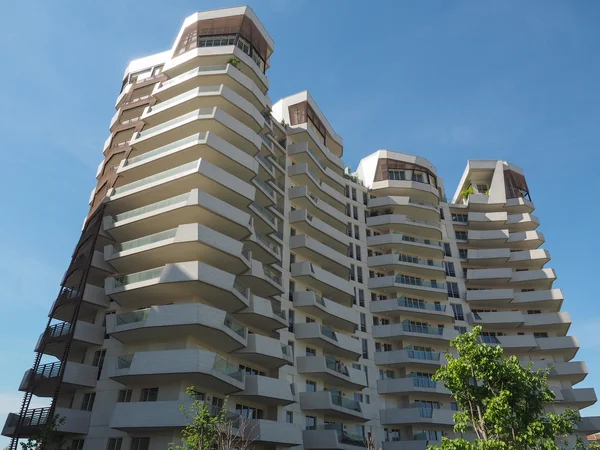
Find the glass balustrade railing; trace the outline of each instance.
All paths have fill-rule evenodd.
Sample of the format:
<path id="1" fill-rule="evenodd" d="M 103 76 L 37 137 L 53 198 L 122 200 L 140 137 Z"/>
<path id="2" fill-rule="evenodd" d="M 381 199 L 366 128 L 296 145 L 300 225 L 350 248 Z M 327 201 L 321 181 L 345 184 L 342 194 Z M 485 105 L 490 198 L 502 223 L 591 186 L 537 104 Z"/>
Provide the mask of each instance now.
<path id="1" fill-rule="evenodd" d="M 271 173 L 274 169 L 272 162 L 267 159 L 263 156 L 259 154 L 255 156 L 257 157 L 256 158 L 266 166 Z"/>
<path id="2" fill-rule="evenodd" d="M 187 120 L 198 116 L 199 115 L 208 115 L 213 114 L 214 108 L 201 108 L 190 112 L 183 115 L 142 131 L 138 134 L 137 140 L 141 139 L 183 122 Z"/>
<path id="3" fill-rule="evenodd" d="M 254 181 L 263 189 L 265 190 L 270 197 L 275 198 L 275 193 L 274 189 L 270 186 L 263 180 L 258 177 L 256 177 L 252 180 Z"/>
<path id="4" fill-rule="evenodd" d="M 171 86 L 187 80 L 192 78 L 197 75 L 203 72 L 212 71 L 225 70 L 227 65 L 216 65 L 214 66 L 208 66 L 198 67 L 191 70 L 175 77 L 171 79 L 165 81 L 161 84 L 161 88 L 164 89 L 168 88 Z"/>
<path id="5" fill-rule="evenodd" d="M 177 228 L 166 230 L 161 232 L 146 236 L 140 238 L 114 245 L 112 254 L 113 256 L 119 253 L 129 250 L 159 242 L 164 241 L 171 239 L 175 237 L 177 232 Z"/>
<path id="6" fill-rule="evenodd" d="M 290 345 L 282 344 L 281 343 L 282 353 L 282 354 L 288 357 L 293 358 L 293 350 L 291 346 Z"/>
<path id="7" fill-rule="evenodd" d="M 282 281 L 281 280 L 281 275 L 277 273 L 265 265 L 263 265 L 263 269 L 265 276 L 275 282 L 276 284 L 281 285 Z"/>
<path id="8" fill-rule="evenodd" d="M 326 367 L 331 370 L 341 374 L 345 376 L 349 376 L 349 373 L 348 368 L 334 357 L 330 356 L 325 356 Z"/>
<path id="9" fill-rule="evenodd" d="M 155 182 L 163 180 L 167 178 L 193 169 L 198 166 L 198 161 L 193 161 L 183 165 L 170 169 L 148 177 L 139 180 L 113 189 L 115 190 L 112 195 L 116 195 L 124 193 L 137 188 L 142 187 Z"/>
<path id="10" fill-rule="evenodd" d="M 421 265 L 433 267 L 444 268 L 444 265 L 442 261 L 435 260 L 431 259 L 426 259 L 410 255 L 399 253 L 395 254 L 400 262 L 404 262 L 408 263 Z"/>
<path id="11" fill-rule="evenodd" d="M 248 337 L 247 336 L 247 328 L 246 328 L 234 319 L 230 317 L 227 316 L 224 321 L 224 325 L 228 328 L 235 332 L 235 333 L 244 338 Z"/>
<path id="12" fill-rule="evenodd" d="M 411 377 L 413 381 L 413 385 L 414 387 L 427 388 L 436 388 L 437 383 L 434 381 L 430 379 L 422 377 Z"/>
<path id="13" fill-rule="evenodd" d="M 435 311 L 446 312 L 446 305 L 442 305 L 437 303 L 432 304 L 419 299 L 412 299 L 404 296 L 397 299 L 398 306 L 403 307 L 425 310 L 430 311 Z"/>
<path id="14" fill-rule="evenodd" d="M 403 321 L 402 326 L 403 331 L 430 335 L 439 336 L 443 335 L 443 328 L 438 327 L 434 327 L 426 325 L 411 324 Z"/>
<path id="15" fill-rule="evenodd" d="M 239 281 L 236 279 L 234 282 L 234 289 L 243 296 L 243 297 L 248 298 L 248 288 Z"/>
<path id="16" fill-rule="evenodd" d="M 408 236 L 402 233 L 392 231 L 388 234 L 397 234 L 401 235 L 402 240 L 406 242 L 410 242 L 414 243 L 434 246 L 439 247 L 443 247 L 443 242 L 428 239 L 416 238 L 417 237 Z"/>
<path id="17" fill-rule="evenodd" d="M 198 92 L 217 92 L 220 90 L 220 86 L 200 86 L 193 89 L 193 91 L 189 91 L 179 95 L 171 98 L 165 101 L 158 103 L 151 107 L 150 111 L 153 113 L 159 112 L 168 108 L 173 105 L 187 100 L 193 98 L 197 96 Z"/>
<path id="18" fill-rule="evenodd" d="M 286 315 L 285 311 L 281 309 L 281 307 L 278 303 L 272 302 L 272 308 L 273 314 L 285 320 L 286 319 Z"/>
<path id="19" fill-rule="evenodd" d="M 439 352 L 412 350 L 408 350 L 407 353 L 409 358 L 419 360 L 440 361 L 441 355 Z"/>
<path id="20" fill-rule="evenodd" d="M 326 430 L 335 430 L 337 436 L 338 442 L 343 444 L 355 446 L 365 448 L 365 439 L 363 435 L 349 433 L 344 430 L 344 424 L 330 423 L 322 426 L 313 428 L 313 429 Z"/>
<path id="21" fill-rule="evenodd" d="M 117 326 L 141 322 L 145 321 L 147 319 L 150 309 L 151 308 L 145 308 L 145 309 L 133 311 L 125 313 L 119 314 L 116 317 L 116 322 Z"/>
<path id="22" fill-rule="evenodd" d="M 361 412 L 361 406 L 357 401 L 344 397 L 339 394 L 331 393 L 332 404 L 348 409 L 359 412 Z"/>
<path id="23" fill-rule="evenodd" d="M 395 276 L 395 283 L 400 284 L 408 285 L 417 287 L 421 287 L 437 289 L 446 289 L 446 282 L 439 282 L 435 280 L 430 281 L 400 274 Z"/>
<path id="24" fill-rule="evenodd" d="M 115 286 L 120 287 L 135 283 L 149 280 L 157 278 L 160 278 L 164 270 L 164 266 L 143 271 L 114 278 Z"/>
<path id="25" fill-rule="evenodd" d="M 437 210 L 439 210 L 439 206 L 433 203 L 420 200 L 411 198 L 409 198 L 409 204 L 424 206 L 431 207 Z"/>
<path id="26" fill-rule="evenodd" d="M 201 132 L 166 145 L 142 154 L 132 158 L 130 158 L 126 161 L 126 165 L 131 165 L 145 160 L 153 157 L 159 155 L 167 153 L 172 150 L 190 143 L 195 141 L 202 140 L 206 138 L 207 132 Z"/>
<path id="27" fill-rule="evenodd" d="M 276 224 L 276 219 L 274 215 L 272 213 L 262 206 L 255 202 L 254 201 L 251 205 L 257 212 L 263 216 L 266 220 L 274 225 Z"/>
<path id="28" fill-rule="evenodd" d="M 134 355 L 130 354 L 131 355 L 122 355 L 117 358 L 117 369 L 126 369 L 130 368 L 132 360 Z"/>
<path id="29" fill-rule="evenodd" d="M 215 358 L 213 366 L 213 370 L 221 373 L 235 379 L 239 381 L 243 381 L 243 372 L 239 369 L 239 365 L 233 363 L 218 355 L 215 355 Z"/>
<path id="30" fill-rule="evenodd" d="M 337 337 L 335 332 L 331 327 L 325 326 L 321 326 L 321 334 L 335 341 L 337 341 Z"/>
<path id="31" fill-rule="evenodd" d="M 255 234 L 258 241 L 259 241 L 268 248 L 272 251 L 277 254 L 279 254 L 279 246 L 274 243 L 266 236 L 259 232 L 255 230 Z"/>
<path id="32" fill-rule="evenodd" d="M 414 219 L 409 217 L 405 217 L 405 221 L 408 223 L 412 223 L 420 225 L 425 225 L 432 226 L 438 228 L 440 227 L 440 223 L 421 219 Z"/>
<path id="33" fill-rule="evenodd" d="M 166 207 L 176 204 L 185 202 L 189 197 L 191 193 L 186 193 L 177 196 L 154 203 L 118 214 L 114 216 L 114 221 L 117 222 L 135 217 Z"/>

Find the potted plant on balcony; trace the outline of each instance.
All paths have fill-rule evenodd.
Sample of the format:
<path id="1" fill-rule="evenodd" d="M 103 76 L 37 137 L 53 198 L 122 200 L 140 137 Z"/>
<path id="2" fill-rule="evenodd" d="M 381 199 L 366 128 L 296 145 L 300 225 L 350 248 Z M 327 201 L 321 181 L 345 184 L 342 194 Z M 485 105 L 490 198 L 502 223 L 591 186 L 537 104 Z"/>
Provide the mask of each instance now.
<path id="1" fill-rule="evenodd" d="M 469 185 L 469 187 L 461 192 L 461 196 L 466 200 L 468 197 L 470 195 L 474 193 L 473 186 L 471 185 Z"/>
<path id="2" fill-rule="evenodd" d="M 238 68 L 238 64 L 241 62 L 238 58 L 234 57 L 233 57 L 229 59 L 228 63 L 232 65 L 233 67 Z"/>

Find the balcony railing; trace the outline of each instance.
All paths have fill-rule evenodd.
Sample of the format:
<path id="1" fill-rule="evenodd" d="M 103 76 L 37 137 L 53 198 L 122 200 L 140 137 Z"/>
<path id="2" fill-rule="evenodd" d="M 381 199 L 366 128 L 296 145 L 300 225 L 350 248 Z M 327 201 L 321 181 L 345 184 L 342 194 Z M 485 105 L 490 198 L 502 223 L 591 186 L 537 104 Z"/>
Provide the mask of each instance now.
<path id="1" fill-rule="evenodd" d="M 343 397 L 339 394 L 331 393 L 332 404 L 338 406 L 358 412 L 362 412 L 359 402 L 353 400 L 345 397 Z"/>
<path id="2" fill-rule="evenodd" d="M 326 424 L 317 429 L 330 430 L 335 430 L 337 433 L 338 442 L 345 444 L 365 448 L 365 438 L 358 434 L 352 434 L 345 431 L 343 424 L 332 424 Z"/>
<path id="3" fill-rule="evenodd" d="M 159 155 L 166 153 L 174 149 L 192 142 L 205 139 L 207 134 L 206 132 L 201 132 L 201 133 L 187 137 L 177 141 L 158 148 L 129 159 L 126 161 L 126 165 L 131 165 L 145 160 L 153 157 Z"/>
<path id="4" fill-rule="evenodd" d="M 230 362 L 218 355 L 215 355 L 215 359 L 213 369 L 219 372 L 235 379 L 239 381 L 243 381 L 244 373 L 240 370 L 238 365 Z"/>
<path id="5" fill-rule="evenodd" d="M 313 157 L 316 161 L 323 169 L 324 171 L 326 168 L 326 164 L 320 160 L 314 151 L 309 147 L 308 146 L 308 151 Z"/>
<path id="6" fill-rule="evenodd" d="M 254 202 L 250 205 L 256 210 L 267 219 L 267 221 L 273 224 L 274 226 L 276 223 L 276 219 L 274 215 L 269 211 L 265 208 L 257 203 Z"/>
<path id="7" fill-rule="evenodd" d="M 426 259 L 410 255 L 399 253 L 397 254 L 399 261 L 404 262 L 415 264 L 423 265 L 433 267 L 443 268 L 444 266 L 443 262 L 431 259 Z"/>
<path id="8" fill-rule="evenodd" d="M 437 222 L 436 222 L 420 219 L 414 219 L 406 216 L 405 221 L 407 222 L 422 225 L 426 225 L 431 226 L 438 227 L 441 225 Z"/>
<path id="9" fill-rule="evenodd" d="M 55 362 L 51 363 L 45 364 L 38 367 L 35 373 L 36 378 L 50 378 L 57 377 L 59 374 L 61 366 L 61 362 Z"/>
<path id="10" fill-rule="evenodd" d="M 125 313 L 120 314 L 116 316 L 116 320 L 117 326 L 146 321 L 150 308 L 145 308 L 145 309 L 133 311 Z"/>
<path id="11" fill-rule="evenodd" d="M 421 377 L 413 377 L 413 385 L 414 387 L 427 388 L 436 388 L 437 383 L 434 381 L 430 379 Z"/>
<path id="12" fill-rule="evenodd" d="M 329 369 L 345 376 L 349 376 L 349 373 L 348 368 L 334 357 L 328 356 L 325 357 L 326 367 Z"/>
<path id="13" fill-rule="evenodd" d="M 150 280 L 155 278 L 159 278 L 162 274 L 164 267 L 160 267 L 143 271 L 114 278 L 116 287 L 122 287 L 134 283 Z"/>
<path id="14" fill-rule="evenodd" d="M 337 341 L 337 337 L 336 334 L 331 327 L 325 326 L 321 326 L 321 334 L 335 341 Z"/>
<path id="15" fill-rule="evenodd" d="M 267 266 L 263 264 L 263 268 L 265 276 L 275 282 L 276 284 L 281 285 L 282 283 L 281 279 L 281 275 L 280 275 Z"/>
<path id="16" fill-rule="evenodd" d="M 151 244 L 167 240 L 174 238 L 177 232 L 177 228 L 172 228 L 174 229 L 167 230 L 153 234 L 129 241 L 114 245 L 112 254 L 115 255 L 118 253 Z"/>
<path id="17" fill-rule="evenodd" d="M 446 289 L 446 282 L 439 282 L 434 280 L 430 281 L 425 280 L 418 278 L 411 277 L 400 274 L 395 276 L 395 283 L 416 286 L 429 288 L 440 289 Z"/>
<path id="18" fill-rule="evenodd" d="M 233 331 L 240 336 L 244 338 L 246 338 L 247 334 L 247 329 L 238 322 L 232 318 L 227 316 L 224 320 L 224 324 L 225 326 Z"/>
<path id="19" fill-rule="evenodd" d="M 412 350 L 408 350 L 407 353 L 409 358 L 413 359 L 420 360 L 439 361 L 441 356 L 440 352 L 424 351 Z"/>
<path id="20" fill-rule="evenodd" d="M 158 132 L 189 119 L 195 117 L 199 115 L 208 115 L 213 114 L 214 108 L 200 108 L 200 109 L 192 111 L 176 118 L 147 129 L 140 132 L 137 139 L 140 139 Z"/>
<path id="21" fill-rule="evenodd" d="M 481 343 L 490 344 L 500 344 L 500 343 L 499 339 L 495 336 L 481 336 L 480 335 L 479 340 Z"/>
<path id="22" fill-rule="evenodd" d="M 171 176 L 179 174 L 197 167 L 198 163 L 197 161 L 193 161 L 183 165 L 170 169 L 148 177 L 139 180 L 119 187 L 115 188 L 114 189 L 113 195 L 117 195 L 149 184 L 158 181 L 165 179 Z"/>
<path id="23" fill-rule="evenodd" d="M 275 197 L 275 193 L 274 189 L 270 186 L 263 180 L 256 176 L 253 180 L 257 182 L 268 194 L 270 196 L 274 198 Z"/>
<path id="24" fill-rule="evenodd" d="M 196 92 L 218 92 L 221 86 L 197 86 L 192 93 L 188 92 L 176 96 L 162 102 L 156 104 L 150 108 L 150 111 L 153 112 L 161 111 L 168 108 L 173 105 L 183 100 L 187 100 L 193 98 L 197 96 Z M 209 109 L 213 108 L 206 108 Z"/>
<path id="25" fill-rule="evenodd" d="M 293 350 L 291 346 L 290 345 L 282 344 L 281 343 L 282 353 L 282 354 L 291 358 L 293 358 Z"/>
<path id="26" fill-rule="evenodd" d="M 243 297 L 248 298 L 248 288 L 239 281 L 236 279 L 234 282 L 234 289 L 243 296 Z"/>
<path id="27" fill-rule="evenodd" d="M 406 235 L 401 233 L 392 232 L 389 234 L 401 234 L 402 236 L 402 240 L 408 242 L 416 243 L 421 244 L 435 246 L 439 247 L 443 247 L 443 242 L 427 239 L 418 238 Z"/>
<path id="28" fill-rule="evenodd" d="M 186 193 L 151 204 L 118 214 L 114 216 L 114 221 L 116 222 L 139 216 L 159 209 L 179 203 L 181 203 L 188 199 L 190 194 Z"/>
<path id="29" fill-rule="evenodd" d="M 411 299 L 403 296 L 397 299 L 398 301 L 398 306 L 403 307 L 432 311 L 436 311 L 445 312 L 446 310 L 446 305 L 436 304 L 432 304 L 422 301 L 424 300 Z"/>
<path id="30" fill-rule="evenodd" d="M 271 171 L 273 170 L 273 163 L 263 156 L 259 154 L 255 157 L 259 160 Z"/>
<path id="31" fill-rule="evenodd" d="M 420 325 L 403 322 L 402 327 L 403 331 L 410 332 L 425 334 L 430 335 L 441 336 L 443 333 L 443 328 L 436 327 L 432 327 L 427 325 Z"/>
<path id="32" fill-rule="evenodd" d="M 50 406 L 45 408 L 39 408 L 28 410 L 24 413 L 22 420 L 22 426 L 25 427 L 42 426 L 47 424 L 49 420 L 50 416 Z M 13 422 L 6 424 L 9 426 L 16 426 L 18 422 L 19 416 L 14 415 Z"/>
<path id="33" fill-rule="evenodd" d="M 426 206 L 431 207 L 437 210 L 439 210 L 439 206 L 433 203 L 410 198 L 409 200 L 409 204 L 419 205 L 422 206 Z"/>
<path id="34" fill-rule="evenodd" d="M 130 369 L 134 354 L 130 354 L 128 355 L 122 355 L 117 358 L 117 369 Z"/>
<path id="35" fill-rule="evenodd" d="M 281 307 L 278 303 L 272 302 L 272 308 L 273 314 L 285 320 L 286 320 L 286 315 L 285 311 L 281 309 Z"/>
<path id="36" fill-rule="evenodd" d="M 208 66 L 198 67 L 191 70 L 175 77 L 171 79 L 165 81 L 161 84 L 161 88 L 165 89 L 173 85 L 186 80 L 192 78 L 201 72 L 210 71 L 226 70 L 226 65 L 217 65 L 215 66 Z"/>
<path id="37" fill-rule="evenodd" d="M 255 230 L 255 234 L 258 240 L 275 253 L 279 255 L 279 246 L 274 243 L 266 236 L 259 232 Z"/>
<path id="38" fill-rule="evenodd" d="M 70 334 L 71 330 L 72 330 L 72 326 L 70 322 L 63 322 L 56 324 L 47 328 L 46 335 L 53 338 L 63 336 Z"/>

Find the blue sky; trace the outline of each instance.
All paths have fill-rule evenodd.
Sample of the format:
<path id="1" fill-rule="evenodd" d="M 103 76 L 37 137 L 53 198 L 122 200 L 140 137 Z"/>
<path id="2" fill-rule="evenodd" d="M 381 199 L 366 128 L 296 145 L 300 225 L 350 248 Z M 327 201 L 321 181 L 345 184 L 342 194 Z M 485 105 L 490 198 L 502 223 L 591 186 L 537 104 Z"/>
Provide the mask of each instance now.
<path id="1" fill-rule="evenodd" d="M 422 155 L 436 165 L 451 195 L 468 159 L 503 158 L 524 168 L 552 259 L 550 267 L 556 268 L 565 297 L 564 309 L 570 312 L 574 323 L 570 332 L 579 337 L 582 347 L 576 359 L 586 359 L 591 373 L 579 387 L 600 386 L 599 336 L 600 314 L 595 303 L 598 246 L 596 230 L 597 211 L 593 206 L 599 182 L 594 167 L 599 164 L 600 104 L 600 3 L 591 1 L 382 1 L 363 3 L 345 1 L 269 0 L 250 2 L 277 44 L 269 72 L 273 100 L 307 88 L 345 142 L 345 162 L 355 168 L 362 155 L 384 148 Z M 234 5 L 218 1 L 143 1 L 143 7 L 135 1 L 19 1 L 4 3 L 0 21 L 0 53 L 3 61 L 0 118 L 3 205 L 0 270 L 4 310 L 0 338 L 0 419 L 21 402 L 16 390 L 23 373 L 33 362 L 33 347 L 42 329 L 87 210 L 88 201 L 124 69 L 129 60 L 169 48 L 184 18 L 197 10 Z M 600 415 L 600 405 L 586 409 L 585 415 Z"/>

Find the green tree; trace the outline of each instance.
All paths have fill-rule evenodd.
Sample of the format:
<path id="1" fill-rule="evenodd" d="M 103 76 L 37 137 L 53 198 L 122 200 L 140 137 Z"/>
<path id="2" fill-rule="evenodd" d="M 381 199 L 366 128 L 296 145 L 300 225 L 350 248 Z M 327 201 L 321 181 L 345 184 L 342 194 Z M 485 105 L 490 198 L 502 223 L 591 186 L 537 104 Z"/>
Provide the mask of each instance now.
<path id="1" fill-rule="evenodd" d="M 65 447 L 64 437 L 57 432 L 58 427 L 64 424 L 66 418 L 56 415 L 54 417 L 50 418 L 46 424 L 39 429 L 39 431 L 31 435 L 26 442 L 22 442 L 20 443 L 22 450 L 60 450 Z"/>
<path id="2" fill-rule="evenodd" d="M 544 411 L 544 404 L 554 400 L 555 396 L 548 386 L 547 379 L 549 370 L 531 371 L 531 364 L 524 368 L 515 356 L 503 357 L 503 348 L 479 343 L 481 327 L 477 326 L 472 332 L 463 334 L 454 339 L 450 345 L 458 350 L 458 357 L 447 355 L 448 363 L 436 372 L 433 380 L 442 382 L 449 389 L 458 405 L 459 411 L 454 414 L 455 432 L 461 434 L 471 432 L 475 434 L 474 443 L 461 438 L 451 439 L 444 437 L 440 446 L 430 446 L 428 449 L 457 450 L 560 450 L 566 443 L 566 438 L 573 433 L 574 425 L 582 419 L 577 412 L 567 409 L 562 415 Z M 583 442 L 579 440 L 575 448 L 583 448 Z"/>
<path id="3" fill-rule="evenodd" d="M 250 436 L 251 422 L 239 416 L 234 415 L 226 410 L 226 403 L 221 409 L 197 399 L 197 392 L 193 386 L 187 388 L 186 392 L 192 401 L 189 406 L 180 405 L 180 409 L 188 421 L 182 432 L 181 445 L 169 444 L 169 450 L 246 450 L 251 442 Z"/>

